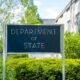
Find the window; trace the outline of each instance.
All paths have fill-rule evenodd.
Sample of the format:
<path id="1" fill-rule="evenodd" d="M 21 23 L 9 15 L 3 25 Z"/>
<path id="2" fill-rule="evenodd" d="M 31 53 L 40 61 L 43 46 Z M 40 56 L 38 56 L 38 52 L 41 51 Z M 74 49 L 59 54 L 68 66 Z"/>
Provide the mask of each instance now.
<path id="1" fill-rule="evenodd" d="M 73 1 L 76 3 L 78 0 Z"/>
<path id="2" fill-rule="evenodd" d="M 61 19 L 63 17 L 63 13 L 60 17 Z"/>
<path id="3" fill-rule="evenodd" d="M 70 10 L 70 7 L 69 7 L 65 10 L 68 11 Z"/>
<path id="4" fill-rule="evenodd" d="M 80 14 L 79 12 L 76 16 L 76 21 L 78 29 L 78 32 L 80 32 Z"/>
<path id="5" fill-rule="evenodd" d="M 71 20 L 69 20 L 68 22 L 67 20 L 68 28 L 69 33 L 71 30 Z"/>

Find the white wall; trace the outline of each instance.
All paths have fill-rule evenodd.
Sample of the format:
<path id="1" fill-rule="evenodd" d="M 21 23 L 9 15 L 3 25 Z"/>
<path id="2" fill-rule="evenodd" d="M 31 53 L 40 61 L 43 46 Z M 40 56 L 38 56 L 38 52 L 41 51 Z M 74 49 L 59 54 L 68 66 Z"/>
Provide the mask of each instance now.
<path id="1" fill-rule="evenodd" d="M 65 10 L 65 13 L 64 11 L 63 16 L 58 18 L 57 21 L 58 19 L 57 23 L 64 24 L 64 29 L 66 33 L 66 31 L 73 32 L 77 32 L 78 31 L 77 28 L 78 30 L 76 22 L 76 16 L 79 12 L 79 8 L 80 4 L 79 5 L 80 0 L 76 1 L 78 2 L 72 4 L 72 6 L 69 6 L 71 7 L 67 10 Z M 71 24 L 68 23 L 69 21 L 70 23 Z M 69 27 L 69 25 L 70 25 L 70 26 Z"/>

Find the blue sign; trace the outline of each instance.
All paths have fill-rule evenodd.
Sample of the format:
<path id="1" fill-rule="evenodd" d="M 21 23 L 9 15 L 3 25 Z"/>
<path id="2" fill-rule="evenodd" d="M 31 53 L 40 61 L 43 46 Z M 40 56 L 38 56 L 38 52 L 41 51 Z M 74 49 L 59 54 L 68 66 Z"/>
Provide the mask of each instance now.
<path id="1" fill-rule="evenodd" d="M 61 29 L 61 25 L 7 25 L 7 52 L 52 52 L 59 53 L 61 52 L 60 47 L 61 43 L 60 45 L 60 39 L 61 35 L 60 31 Z"/>

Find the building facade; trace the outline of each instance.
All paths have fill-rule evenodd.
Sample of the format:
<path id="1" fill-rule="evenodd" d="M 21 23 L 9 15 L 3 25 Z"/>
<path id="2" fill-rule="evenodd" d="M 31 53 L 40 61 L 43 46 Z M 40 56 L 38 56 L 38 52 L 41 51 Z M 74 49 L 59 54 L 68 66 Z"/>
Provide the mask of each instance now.
<path id="1" fill-rule="evenodd" d="M 42 19 L 44 25 L 53 25 L 55 23 L 55 19 Z"/>
<path id="2" fill-rule="evenodd" d="M 64 24 L 64 31 L 67 32 L 65 31 L 72 32 L 76 32 L 74 33 L 79 32 L 80 32 L 80 0 L 71 0 L 69 3 L 59 15 L 56 19 L 56 23 Z"/>

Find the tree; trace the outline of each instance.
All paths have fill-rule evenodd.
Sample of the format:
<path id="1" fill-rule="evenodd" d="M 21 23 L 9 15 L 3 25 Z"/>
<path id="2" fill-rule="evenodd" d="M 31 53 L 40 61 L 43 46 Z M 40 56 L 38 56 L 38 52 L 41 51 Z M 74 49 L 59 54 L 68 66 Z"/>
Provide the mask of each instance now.
<path id="1" fill-rule="evenodd" d="M 42 23 L 42 21 L 37 13 L 37 7 L 34 5 L 31 6 L 29 5 L 29 0 L 19 0 L 19 3 L 21 1 L 22 2 L 22 4 L 20 4 L 22 6 L 22 8 L 24 8 L 24 10 L 21 11 L 24 13 L 24 16 L 22 17 L 20 16 L 21 17 L 21 20 L 19 20 L 21 23 L 23 23 L 23 24 L 41 24 Z M 0 26 L 2 26 L 3 27 L 3 24 L 8 24 L 11 23 L 12 20 L 15 16 L 14 16 L 14 13 L 11 12 L 11 10 L 13 10 L 15 6 L 17 6 L 17 5 L 14 5 L 15 3 L 13 3 L 14 2 L 14 0 L 2 0 L 2 2 L 0 1 L 0 15 L 1 17 L 0 17 Z M 3 43 L 0 41 L 0 46 Z M 4 6 L 2 7 L 2 6 Z M 25 10 L 25 12 L 24 11 Z M 26 9 L 26 10 L 25 9 Z M 13 12 L 14 12 L 14 11 Z"/>
<path id="2" fill-rule="evenodd" d="M 28 4 L 29 0 L 21 0 L 22 4 L 26 7 Z"/>
<path id="3" fill-rule="evenodd" d="M 3 27 L 3 24 L 5 24 L 5 23 L 7 24 L 8 23 L 10 22 L 10 18 L 12 15 L 10 12 L 7 11 L 11 8 L 12 2 L 11 2 L 12 0 L 9 0 L 7 1 L 7 0 L 2 0 L 2 1 L 0 1 L 0 15 L 1 17 L 0 17 L 0 27 Z M 0 38 L 0 51 L 4 50 L 2 49 L 2 39 Z M 0 35 L 1 36 L 1 34 Z M 5 4 L 5 5 L 4 4 Z M 3 7 L 2 7 L 3 6 Z M 1 29 L 1 28 L 0 28 Z M 1 32 L 0 33 L 1 33 Z"/>
<path id="4" fill-rule="evenodd" d="M 25 16 L 24 17 L 22 17 L 22 19 L 20 20 L 21 23 L 23 23 L 23 24 L 40 24 L 44 22 L 40 19 L 39 14 L 37 13 L 37 7 L 35 5 L 30 6 L 27 4 L 27 8 L 25 12 Z M 24 1 L 24 2 L 21 3 L 25 3 L 25 0 L 21 0 Z M 28 3 L 28 2 L 27 2 Z M 26 5 L 26 4 L 25 5 Z"/>
<path id="5" fill-rule="evenodd" d="M 38 24 L 42 23 L 42 21 L 37 13 L 37 7 L 34 5 L 31 6 L 30 4 L 30 0 L 23 0 L 19 0 L 20 3 L 20 1 L 23 3 L 19 5 L 22 5 L 24 9 L 27 9 L 25 11 L 25 13 L 23 9 L 22 13 L 23 11 L 24 13 L 24 16 L 20 16 L 22 17 L 21 20 L 18 21 L 24 24 L 27 24 L 25 23 L 30 24 Z M 3 14 L 3 18 L 1 20 L 0 18 L 0 23 L 7 23 L 7 24 L 11 23 L 11 20 L 15 17 L 14 14 L 15 13 L 10 12 L 13 8 L 14 6 L 14 2 L 13 4 L 14 0 L 3 0 L 1 4 L 0 5 L 0 15 Z M 3 7 L 2 8 L 3 5 L 5 6 Z M 3 4 L 5 3 L 5 5 Z"/>
<path id="6" fill-rule="evenodd" d="M 2 0 L 2 1 L 0 1 L 0 15 L 1 17 L 0 17 L 0 27 L 3 27 L 4 24 L 7 24 L 10 23 L 10 21 L 12 16 L 12 13 L 8 11 L 12 8 L 12 0 Z M 0 38 L 0 51 L 2 51 L 2 39 Z M 1 34 L 0 34 L 1 37 Z M 0 32 L 0 33 L 2 33 Z M 1 29 L 1 28 L 0 28 Z"/>
<path id="7" fill-rule="evenodd" d="M 0 22 L 2 27 L 2 24 L 6 23 L 6 24 L 10 22 L 10 18 L 12 14 L 11 14 L 11 12 L 8 12 L 8 10 L 10 10 L 11 7 L 12 7 L 12 0 L 4 0 L 0 3 L 0 15 L 2 15 L 4 17 L 0 18 Z M 2 7 L 4 5 L 4 7 Z M 5 4 L 5 5 L 4 4 Z"/>

